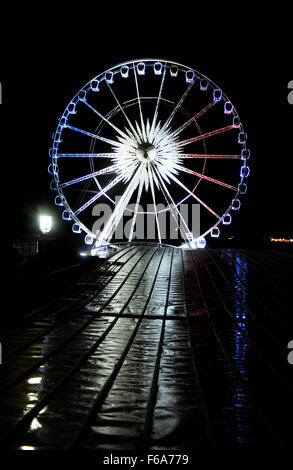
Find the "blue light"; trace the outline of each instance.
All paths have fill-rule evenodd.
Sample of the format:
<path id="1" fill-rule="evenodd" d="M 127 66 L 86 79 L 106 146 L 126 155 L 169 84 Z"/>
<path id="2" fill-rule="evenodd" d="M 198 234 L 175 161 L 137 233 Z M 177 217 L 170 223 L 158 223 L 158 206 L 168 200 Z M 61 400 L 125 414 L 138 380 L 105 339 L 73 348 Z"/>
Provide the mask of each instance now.
<path id="1" fill-rule="evenodd" d="M 112 84 L 114 81 L 113 75 L 114 75 L 112 71 L 108 71 L 107 73 L 106 71 L 105 78 L 106 82 L 110 84 Z"/>
<path id="2" fill-rule="evenodd" d="M 200 249 L 204 249 L 206 246 L 206 239 L 203 237 L 199 237 L 201 238 L 196 239 L 196 247 Z"/>
<path id="3" fill-rule="evenodd" d="M 155 64 L 154 62 L 153 68 L 155 75 L 161 75 L 162 71 L 162 63 L 158 62 L 156 62 Z"/>
<path id="4" fill-rule="evenodd" d="M 68 118 L 63 115 L 60 119 L 59 124 L 60 122 L 60 126 L 61 126 L 63 127 L 61 128 L 66 127 L 68 119 Z"/>
<path id="5" fill-rule="evenodd" d="M 238 186 L 239 194 L 245 194 L 247 191 L 247 185 L 244 183 L 240 183 Z"/>
<path id="6" fill-rule="evenodd" d="M 92 91 L 97 92 L 100 90 L 99 85 L 100 84 L 99 80 L 95 79 L 93 79 L 90 83 L 90 87 Z"/>
<path id="7" fill-rule="evenodd" d="M 220 235 L 220 229 L 218 227 L 214 227 L 211 231 L 211 237 L 214 238 L 218 238 Z"/>
<path id="8" fill-rule="evenodd" d="M 233 124 L 232 124 L 234 128 L 240 128 L 241 124 L 240 120 L 238 116 L 234 116 L 233 119 Z"/>
<path id="9" fill-rule="evenodd" d="M 209 81 L 206 79 L 204 78 L 200 80 L 200 90 L 205 91 L 206 91 L 209 85 Z"/>
<path id="10" fill-rule="evenodd" d="M 92 236 L 88 234 L 86 235 L 84 240 L 85 244 L 90 245 L 92 244 L 94 239 L 93 236 Z"/>
<path id="11" fill-rule="evenodd" d="M 234 338 L 234 350 L 232 353 L 233 361 L 244 381 L 248 382 L 249 378 L 248 373 L 248 354 L 250 345 L 246 338 L 248 334 L 248 330 L 246 322 L 246 312 L 245 305 L 247 297 L 247 281 L 246 277 L 247 271 L 247 265 L 245 257 L 242 254 L 238 255 L 236 251 L 225 250 L 227 258 L 230 258 L 231 264 L 235 270 L 233 273 L 233 287 L 235 294 L 233 297 L 233 312 L 236 324 L 233 328 Z M 252 405 L 249 400 L 249 396 L 246 391 L 246 389 L 241 387 L 237 384 L 234 390 L 235 423 L 238 430 L 236 438 L 237 442 L 243 443 L 249 443 L 250 437 L 251 427 L 250 410 Z"/>
<path id="12" fill-rule="evenodd" d="M 232 209 L 235 210 L 239 210 L 241 205 L 241 203 L 239 199 L 233 199 L 232 202 Z"/>
<path id="13" fill-rule="evenodd" d="M 60 206 L 60 207 L 64 205 L 63 200 L 63 198 L 59 195 L 57 195 L 54 200 L 54 202 L 56 206 Z"/>
<path id="14" fill-rule="evenodd" d="M 245 144 L 247 136 L 247 134 L 243 132 L 239 132 L 238 137 L 238 143 L 241 144 Z"/>
<path id="15" fill-rule="evenodd" d="M 247 166 L 242 166 L 240 170 L 240 176 L 243 178 L 247 178 L 249 176 L 250 172 L 250 168 Z"/>
<path id="16" fill-rule="evenodd" d="M 61 133 L 60 131 L 56 131 L 54 135 L 54 142 L 57 143 L 61 143 L 63 141 L 61 137 Z"/>
<path id="17" fill-rule="evenodd" d="M 194 238 L 193 239 L 193 234 L 190 232 L 186 232 L 185 235 L 188 241 L 191 242 Z"/>
<path id="18" fill-rule="evenodd" d="M 233 106 L 231 102 L 230 101 L 226 101 L 224 105 L 224 113 L 227 114 L 231 114 L 233 110 Z"/>
<path id="19" fill-rule="evenodd" d="M 57 149 L 55 147 L 51 147 L 53 148 L 50 148 L 48 153 L 50 158 L 54 159 L 55 157 L 57 161 L 56 153 L 57 155 Z M 53 134 L 53 138 L 54 140 L 54 136 Z"/>
<path id="20" fill-rule="evenodd" d="M 72 227 L 72 229 L 73 233 L 77 233 L 78 234 L 82 232 L 82 230 L 79 224 L 78 223 L 74 223 Z"/>
<path id="21" fill-rule="evenodd" d="M 71 102 L 76 105 L 80 100 L 81 98 L 80 99 L 79 94 L 75 95 L 72 99 Z"/>
<path id="22" fill-rule="evenodd" d="M 72 102 L 70 102 L 67 108 L 68 113 L 71 114 L 76 114 L 76 104 Z"/>
<path id="23" fill-rule="evenodd" d="M 185 75 L 185 79 L 187 83 L 193 83 L 195 78 L 195 75 L 194 71 L 190 70 L 186 71 Z"/>
<path id="24" fill-rule="evenodd" d="M 218 89 L 214 89 L 213 96 L 214 101 L 220 101 L 222 98 L 222 90 Z"/>
<path id="25" fill-rule="evenodd" d="M 145 64 L 143 62 L 139 62 L 141 63 L 138 63 L 136 67 L 137 71 L 138 74 L 140 75 L 144 75 L 145 73 Z"/>
<path id="26" fill-rule="evenodd" d="M 87 93 L 86 90 L 81 90 L 78 95 L 79 100 L 84 101 L 86 101 L 86 97 Z"/>
<path id="27" fill-rule="evenodd" d="M 128 78 L 129 74 L 129 68 L 126 64 L 125 66 L 122 66 L 120 70 L 121 76 L 124 78 Z"/>
<path id="28" fill-rule="evenodd" d="M 227 213 L 229 214 L 225 214 L 222 218 L 222 221 L 223 225 L 227 225 L 231 224 L 232 220 L 231 214 Z"/>
<path id="29" fill-rule="evenodd" d="M 57 189 L 56 182 L 55 180 L 51 180 L 50 183 L 50 189 L 54 191 L 58 190 Z"/>
<path id="30" fill-rule="evenodd" d="M 48 173 L 55 176 L 55 181 L 56 179 L 59 183 L 59 171 L 58 166 L 52 159 L 52 163 L 48 166 Z"/>
<path id="31" fill-rule="evenodd" d="M 68 221 L 72 220 L 72 217 L 70 211 L 66 210 L 65 209 L 62 213 L 62 219 L 66 221 Z"/>
<path id="32" fill-rule="evenodd" d="M 241 159 L 244 160 L 248 160 L 250 157 L 250 150 L 249 150 L 245 148 L 241 150 Z"/>

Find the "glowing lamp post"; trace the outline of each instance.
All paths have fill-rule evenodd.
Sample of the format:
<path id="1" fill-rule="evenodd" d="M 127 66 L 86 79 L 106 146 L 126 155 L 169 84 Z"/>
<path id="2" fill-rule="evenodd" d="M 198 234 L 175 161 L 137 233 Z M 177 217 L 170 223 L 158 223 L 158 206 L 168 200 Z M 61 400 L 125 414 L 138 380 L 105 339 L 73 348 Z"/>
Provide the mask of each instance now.
<path id="1" fill-rule="evenodd" d="M 50 216 L 45 215 L 41 215 L 39 219 L 39 225 L 40 231 L 44 234 L 48 233 L 51 231 L 52 225 L 52 217 Z"/>

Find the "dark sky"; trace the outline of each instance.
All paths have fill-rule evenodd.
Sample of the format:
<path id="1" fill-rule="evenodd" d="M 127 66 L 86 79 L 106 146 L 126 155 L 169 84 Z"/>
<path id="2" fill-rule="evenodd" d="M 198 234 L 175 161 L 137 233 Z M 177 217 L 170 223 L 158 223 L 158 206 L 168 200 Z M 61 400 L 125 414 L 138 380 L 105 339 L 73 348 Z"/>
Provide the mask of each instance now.
<path id="1" fill-rule="evenodd" d="M 292 46 L 290 51 L 289 33 L 286 12 L 266 12 L 256 17 L 256 12 L 221 10 L 220 6 L 208 8 L 204 13 L 186 5 L 182 10 L 157 13 L 150 8 L 148 13 L 137 5 L 134 14 L 123 8 L 119 11 L 115 7 L 97 11 L 94 16 L 90 10 L 72 11 L 68 17 L 60 19 L 54 11 L 50 12 L 52 19 L 46 24 L 46 12 L 36 13 L 35 21 L 26 17 L 19 27 L 14 24 L 1 43 L 6 45 L 0 68 L 4 104 L 0 106 L 2 175 L 2 211 L 9 237 L 30 231 L 38 212 L 45 208 L 61 219 L 53 203 L 53 195 L 48 188 L 49 180 L 47 169 L 49 163 L 48 150 L 51 145 L 51 137 L 58 119 L 71 98 L 90 79 L 110 67 L 126 60 L 151 57 L 172 60 L 190 66 L 210 78 L 224 90 L 234 103 L 245 126 L 251 151 L 249 188 L 234 227 L 249 234 L 288 233 L 293 230 L 292 215 L 292 172 L 290 163 L 292 159 L 293 107 L 287 100 L 287 83 L 293 79 Z"/>

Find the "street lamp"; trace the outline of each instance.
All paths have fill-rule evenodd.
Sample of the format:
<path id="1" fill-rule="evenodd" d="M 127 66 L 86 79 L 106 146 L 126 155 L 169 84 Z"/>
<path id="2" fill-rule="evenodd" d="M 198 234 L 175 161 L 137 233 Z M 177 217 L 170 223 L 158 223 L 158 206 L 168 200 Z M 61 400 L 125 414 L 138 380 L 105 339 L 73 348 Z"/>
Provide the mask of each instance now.
<path id="1" fill-rule="evenodd" d="M 40 230 L 43 234 L 48 233 L 51 231 L 52 225 L 52 216 L 42 215 L 39 218 L 39 226 Z"/>

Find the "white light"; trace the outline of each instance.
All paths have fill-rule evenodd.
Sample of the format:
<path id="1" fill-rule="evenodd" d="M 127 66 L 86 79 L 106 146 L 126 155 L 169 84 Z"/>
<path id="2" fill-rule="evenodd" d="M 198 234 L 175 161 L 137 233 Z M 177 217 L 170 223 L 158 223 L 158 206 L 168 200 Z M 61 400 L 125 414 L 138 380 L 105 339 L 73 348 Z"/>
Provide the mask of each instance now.
<path id="1" fill-rule="evenodd" d="M 39 219 L 39 227 L 42 233 L 47 233 L 51 231 L 52 225 L 52 218 L 51 216 L 42 215 Z"/>
<path id="2" fill-rule="evenodd" d="M 32 422 L 31 421 L 30 430 L 35 430 L 41 428 L 42 426 L 37 419 L 38 418 L 34 418 Z M 23 450 L 25 450 L 24 448 Z M 28 448 L 27 450 L 29 450 Z"/>
<path id="3" fill-rule="evenodd" d="M 156 75 L 160 75 L 162 72 L 162 64 L 159 62 L 155 62 L 153 66 L 154 72 Z"/>
<path id="4" fill-rule="evenodd" d="M 141 63 L 138 63 L 136 67 L 137 71 L 138 74 L 140 75 L 144 75 L 145 73 L 145 64 L 143 62 L 139 62 Z"/>
<path id="5" fill-rule="evenodd" d="M 190 70 L 187 70 L 185 74 L 185 78 L 187 83 L 193 83 L 194 81 L 194 75 L 195 77 L 194 71 Z"/>
<path id="6" fill-rule="evenodd" d="M 124 78 L 128 78 L 129 72 L 129 68 L 126 64 L 126 66 L 122 66 L 120 70 L 121 76 Z"/>
<path id="7" fill-rule="evenodd" d="M 222 90 L 218 89 L 214 89 L 213 96 L 214 101 L 220 101 L 222 98 Z"/>
<path id="8" fill-rule="evenodd" d="M 232 202 L 231 206 L 233 210 L 239 210 L 241 205 L 241 203 L 239 199 L 233 199 Z"/>
<path id="9" fill-rule="evenodd" d="M 30 378 L 28 381 L 29 384 L 37 384 L 41 383 L 42 379 L 41 377 L 33 377 L 35 378 Z"/>
<path id="10" fill-rule="evenodd" d="M 214 227 L 211 231 L 211 237 L 214 238 L 218 238 L 220 234 L 220 231 L 218 227 Z"/>
<path id="11" fill-rule="evenodd" d="M 202 249 L 206 247 L 206 239 L 203 237 L 199 237 L 201 238 L 196 239 L 196 247 L 200 249 Z"/>
<path id="12" fill-rule="evenodd" d="M 222 219 L 222 223 L 225 225 L 227 225 L 231 224 L 232 220 L 231 214 L 227 213 L 228 214 L 223 215 Z"/>
<path id="13" fill-rule="evenodd" d="M 94 239 L 93 236 L 92 236 L 89 234 L 88 233 L 85 237 L 84 242 L 85 240 L 85 244 L 90 245 L 92 244 Z"/>

